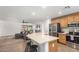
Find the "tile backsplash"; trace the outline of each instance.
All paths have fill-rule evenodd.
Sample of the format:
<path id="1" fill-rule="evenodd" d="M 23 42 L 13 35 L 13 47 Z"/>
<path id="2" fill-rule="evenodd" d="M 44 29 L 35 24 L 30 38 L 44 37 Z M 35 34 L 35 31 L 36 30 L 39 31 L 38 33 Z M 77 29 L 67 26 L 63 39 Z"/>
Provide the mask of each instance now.
<path id="1" fill-rule="evenodd" d="M 65 33 L 69 33 L 69 28 L 64 28 L 61 30 Z"/>
<path id="2" fill-rule="evenodd" d="M 75 28 L 64 28 L 61 30 L 65 33 L 69 33 L 69 31 L 79 32 L 79 27 Z"/>

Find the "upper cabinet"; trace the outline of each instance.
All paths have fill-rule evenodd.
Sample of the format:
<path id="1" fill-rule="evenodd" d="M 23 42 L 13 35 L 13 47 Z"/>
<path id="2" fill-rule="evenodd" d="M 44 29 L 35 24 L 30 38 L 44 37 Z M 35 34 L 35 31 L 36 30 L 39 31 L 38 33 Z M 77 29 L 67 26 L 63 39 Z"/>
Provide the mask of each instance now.
<path id="1" fill-rule="evenodd" d="M 63 18 L 60 18 L 59 22 L 60 20 L 60 24 L 62 28 L 67 27 L 68 22 L 67 19 L 69 18 L 65 17 L 61 17 Z"/>
<path id="2" fill-rule="evenodd" d="M 59 23 L 59 19 L 54 19 L 50 22 L 52 22 L 52 24 L 56 24 Z"/>
<path id="3" fill-rule="evenodd" d="M 79 23 L 79 13 L 75 13 L 67 16 L 59 17 L 51 20 L 53 21 L 50 22 L 55 23 L 60 23 L 61 27 L 62 28 L 67 27 L 67 25 L 73 22 Z"/>
<path id="4" fill-rule="evenodd" d="M 79 13 L 75 14 L 74 15 L 74 22 L 79 23 Z"/>
<path id="5" fill-rule="evenodd" d="M 73 15 L 69 15 L 68 18 L 68 24 L 73 22 L 74 20 L 74 19 Z"/>

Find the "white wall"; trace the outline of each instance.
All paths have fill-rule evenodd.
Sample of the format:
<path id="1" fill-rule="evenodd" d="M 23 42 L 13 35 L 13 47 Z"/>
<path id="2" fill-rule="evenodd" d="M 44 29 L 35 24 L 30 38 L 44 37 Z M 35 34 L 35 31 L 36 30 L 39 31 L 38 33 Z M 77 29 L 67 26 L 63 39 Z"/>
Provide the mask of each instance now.
<path id="1" fill-rule="evenodd" d="M 47 19 L 44 23 L 44 31 L 45 33 L 49 33 L 49 29 L 50 19 Z"/>
<path id="2" fill-rule="evenodd" d="M 44 33 L 49 33 L 49 29 L 50 19 L 46 19 L 48 20 L 38 22 L 35 24 L 40 24 L 41 26 L 41 31 Z"/>
<path id="3" fill-rule="evenodd" d="M 48 52 L 48 43 L 42 43 L 44 44 L 40 44 L 38 48 L 38 52 Z"/>
<path id="4" fill-rule="evenodd" d="M 14 35 L 15 33 L 19 33 L 21 31 L 21 25 L 22 23 L 20 23 L 16 21 L 2 21 L 0 20 L 0 36 L 6 36 L 6 35 Z M 41 30 L 42 32 L 47 33 L 49 32 L 49 23 L 50 23 L 50 20 L 45 20 L 45 21 L 38 22 L 36 24 L 40 24 L 41 25 Z M 35 25 L 35 24 L 34 25 Z"/>
<path id="5" fill-rule="evenodd" d="M 9 21 L 0 21 L 0 36 L 13 35 L 16 33 L 19 33 L 21 29 L 21 23 L 16 22 L 12 21 L 13 22 Z"/>

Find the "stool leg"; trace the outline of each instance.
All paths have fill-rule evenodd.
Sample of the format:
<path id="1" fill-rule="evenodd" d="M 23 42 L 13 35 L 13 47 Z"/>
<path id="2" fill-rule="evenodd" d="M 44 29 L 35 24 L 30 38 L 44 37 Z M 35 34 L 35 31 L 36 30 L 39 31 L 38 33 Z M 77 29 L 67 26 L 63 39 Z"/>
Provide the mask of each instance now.
<path id="1" fill-rule="evenodd" d="M 28 46 L 25 48 L 25 52 L 30 52 L 30 46 Z"/>

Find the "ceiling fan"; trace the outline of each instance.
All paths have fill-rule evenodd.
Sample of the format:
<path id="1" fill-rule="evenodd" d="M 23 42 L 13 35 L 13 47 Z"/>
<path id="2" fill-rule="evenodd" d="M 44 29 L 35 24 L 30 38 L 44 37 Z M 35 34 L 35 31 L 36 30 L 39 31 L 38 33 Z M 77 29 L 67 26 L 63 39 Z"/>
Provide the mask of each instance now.
<path id="1" fill-rule="evenodd" d="M 23 19 L 22 23 L 28 23 L 30 22 L 25 22 Z"/>

